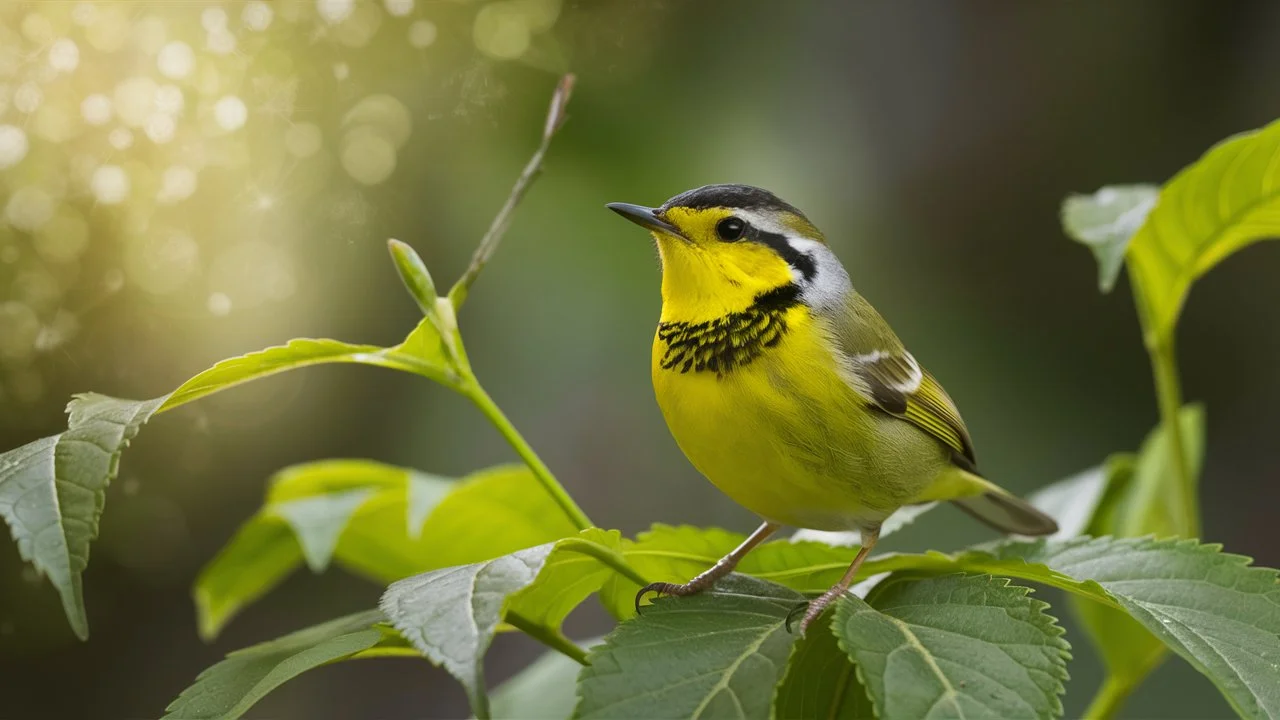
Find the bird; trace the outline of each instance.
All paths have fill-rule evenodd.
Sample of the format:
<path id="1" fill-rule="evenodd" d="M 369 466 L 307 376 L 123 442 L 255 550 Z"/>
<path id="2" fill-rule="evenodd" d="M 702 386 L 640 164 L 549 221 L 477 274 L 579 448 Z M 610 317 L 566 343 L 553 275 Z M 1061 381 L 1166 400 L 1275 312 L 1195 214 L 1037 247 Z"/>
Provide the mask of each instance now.
<path id="1" fill-rule="evenodd" d="M 979 474 L 972 440 L 956 406 L 939 382 L 910 354 L 886 321 L 853 286 L 850 276 L 817 227 L 798 209 L 765 189 L 736 183 L 703 186 L 674 196 L 659 207 L 610 202 L 606 207 L 649 231 L 656 243 L 661 267 L 662 308 L 652 347 L 651 374 L 657 403 L 676 442 L 693 466 L 724 494 L 762 519 L 760 526 L 736 548 L 687 583 L 651 583 L 638 592 L 636 605 L 648 594 L 686 596 L 702 592 L 733 571 L 745 555 L 784 526 L 830 531 L 860 531 L 862 543 L 841 581 L 805 606 L 800 634 L 847 590 L 878 540 L 882 522 L 903 506 L 947 500 L 1000 532 L 1029 536 L 1051 535 L 1058 529 L 1054 519 Z"/>

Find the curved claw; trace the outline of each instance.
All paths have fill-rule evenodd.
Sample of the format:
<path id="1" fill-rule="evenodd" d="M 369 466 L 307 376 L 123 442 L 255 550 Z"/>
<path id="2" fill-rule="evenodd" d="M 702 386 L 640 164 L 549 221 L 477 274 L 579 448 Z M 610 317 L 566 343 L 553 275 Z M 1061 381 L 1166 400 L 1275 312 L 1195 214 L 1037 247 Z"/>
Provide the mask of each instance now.
<path id="1" fill-rule="evenodd" d="M 804 602 L 800 603 L 789 611 L 785 619 L 784 627 L 788 633 L 792 633 L 792 624 L 797 616 L 807 611 L 810 604 L 807 600 Z"/>
<path id="2" fill-rule="evenodd" d="M 637 615 L 641 614 L 641 602 L 644 596 L 651 592 L 657 597 L 670 594 L 677 586 L 671 583 L 661 582 L 654 582 L 645 586 L 638 591 L 635 597 L 635 608 Z"/>

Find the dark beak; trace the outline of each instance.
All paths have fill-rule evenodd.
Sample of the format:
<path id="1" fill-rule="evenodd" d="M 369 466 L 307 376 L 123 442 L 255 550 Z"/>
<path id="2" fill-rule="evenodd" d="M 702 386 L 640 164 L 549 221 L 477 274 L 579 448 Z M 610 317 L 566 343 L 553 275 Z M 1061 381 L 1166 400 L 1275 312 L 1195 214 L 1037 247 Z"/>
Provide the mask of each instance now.
<path id="1" fill-rule="evenodd" d="M 623 217 L 651 231 L 662 232 L 678 237 L 684 237 L 678 229 L 658 216 L 658 209 L 625 203 L 610 203 L 605 206 Z"/>

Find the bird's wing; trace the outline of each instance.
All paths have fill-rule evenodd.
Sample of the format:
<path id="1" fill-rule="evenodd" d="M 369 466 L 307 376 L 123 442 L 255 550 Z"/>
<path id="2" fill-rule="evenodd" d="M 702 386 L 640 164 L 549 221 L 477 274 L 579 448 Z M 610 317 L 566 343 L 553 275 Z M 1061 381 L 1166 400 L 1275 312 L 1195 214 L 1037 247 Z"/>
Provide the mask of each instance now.
<path id="1" fill-rule="evenodd" d="M 938 381 L 920 366 L 877 312 L 857 293 L 850 293 L 845 305 L 829 319 L 847 370 L 849 383 L 868 402 L 889 414 L 909 421 L 950 448 L 957 463 L 972 472 L 976 462 L 972 443 L 966 427 L 955 405 Z"/>
<path id="2" fill-rule="evenodd" d="M 883 411 L 911 422 L 947 445 L 971 467 L 976 464 L 972 443 L 966 427 L 953 402 L 935 378 L 921 368 L 916 360 L 905 350 L 893 351 L 875 351 L 866 354 L 849 356 L 851 368 L 858 382 L 853 383 L 856 390 L 865 390 L 864 396 Z"/>

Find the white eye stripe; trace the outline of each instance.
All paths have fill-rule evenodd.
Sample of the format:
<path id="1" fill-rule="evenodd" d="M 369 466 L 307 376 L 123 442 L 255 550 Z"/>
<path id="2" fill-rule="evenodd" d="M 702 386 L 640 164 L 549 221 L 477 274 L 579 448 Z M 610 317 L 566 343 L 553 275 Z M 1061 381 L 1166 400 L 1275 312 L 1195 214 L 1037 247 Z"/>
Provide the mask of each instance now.
<path id="1" fill-rule="evenodd" d="M 801 270 L 792 265 L 791 272 L 792 280 L 802 288 L 801 299 L 814 310 L 821 310 L 841 307 L 845 298 L 853 289 L 847 273 L 834 253 L 822 242 L 795 234 L 797 230 L 782 223 L 776 214 L 753 209 L 735 209 L 732 214 L 758 230 L 782 236 L 790 247 L 809 258 L 817 271 L 807 279 Z"/>
<path id="2" fill-rule="evenodd" d="M 813 261 L 817 272 L 806 282 L 802 283 L 802 299 L 813 308 L 822 309 L 842 307 L 844 300 L 852 290 L 850 278 L 834 253 L 823 243 L 812 239 L 791 235 L 787 237 L 788 243 L 798 251 L 808 255 Z"/>

